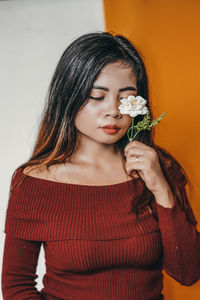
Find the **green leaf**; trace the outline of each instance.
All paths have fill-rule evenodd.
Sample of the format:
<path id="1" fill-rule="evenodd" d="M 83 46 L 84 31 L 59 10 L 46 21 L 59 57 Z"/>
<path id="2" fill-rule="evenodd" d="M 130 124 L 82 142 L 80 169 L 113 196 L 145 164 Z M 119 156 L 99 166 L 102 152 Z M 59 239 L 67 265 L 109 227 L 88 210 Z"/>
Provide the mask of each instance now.
<path id="1" fill-rule="evenodd" d="M 143 120 L 138 122 L 134 127 L 138 132 L 144 130 L 148 129 L 148 128 L 150 125 L 150 111 L 148 111 L 144 117 Z"/>
<path id="2" fill-rule="evenodd" d="M 152 121 L 150 119 L 150 111 L 148 111 L 144 117 L 142 121 L 140 121 L 134 126 L 133 127 L 133 122 L 130 128 L 128 129 L 127 134 L 129 141 L 133 141 L 137 134 L 142 131 L 145 130 L 149 130 L 149 131 L 159 123 L 166 114 L 166 112 L 164 112 L 161 116 L 156 119 Z M 133 137 L 131 133 L 129 137 L 129 133 L 132 128 L 132 134 L 134 130 L 134 134 L 135 133 Z"/>

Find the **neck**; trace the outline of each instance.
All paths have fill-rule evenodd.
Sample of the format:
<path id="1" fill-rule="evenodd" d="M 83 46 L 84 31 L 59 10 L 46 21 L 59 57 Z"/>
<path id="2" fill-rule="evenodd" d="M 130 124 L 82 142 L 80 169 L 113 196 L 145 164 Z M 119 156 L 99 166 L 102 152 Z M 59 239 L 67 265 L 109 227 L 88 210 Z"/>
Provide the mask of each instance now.
<path id="1" fill-rule="evenodd" d="M 122 158 L 120 151 L 115 152 L 114 145 L 112 144 L 105 144 L 91 140 L 87 139 L 81 139 L 78 143 L 78 145 L 77 149 L 70 159 L 71 162 L 74 163 L 87 165 L 93 167 L 101 167 L 105 169 L 105 167 L 107 167 L 112 163 L 117 162 L 120 158 L 120 162 Z"/>

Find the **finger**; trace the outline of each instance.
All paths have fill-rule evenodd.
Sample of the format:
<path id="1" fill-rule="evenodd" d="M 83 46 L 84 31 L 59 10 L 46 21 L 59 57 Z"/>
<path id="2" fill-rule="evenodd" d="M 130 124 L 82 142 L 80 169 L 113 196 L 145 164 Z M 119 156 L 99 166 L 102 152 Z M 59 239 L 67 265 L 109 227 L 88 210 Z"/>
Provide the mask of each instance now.
<path id="1" fill-rule="evenodd" d="M 136 148 L 131 149 L 133 148 L 129 149 L 129 151 L 127 151 L 125 156 L 127 157 L 136 156 L 143 156 L 147 155 L 147 152 L 143 150 Z"/>
<path id="2" fill-rule="evenodd" d="M 145 149 L 151 148 L 152 147 L 148 146 L 145 144 L 141 142 L 135 141 L 131 141 L 133 142 L 129 142 L 125 147 L 124 150 L 128 150 L 128 149 L 133 147 L 137 147 Z"/>
<path id="3" fill-rule="evenodd" d="M 150 149 L 144 149 L 136 147 L 134 147 L 130 148 L 127 152 L 126 150 L 125 156 L 127 157 L 132 156 L 143 156 L 150 157 L 151 155 L 152 150 Z"/>
<path id="4" fill-rule="evenodd" d="M 145 160 L 141 157 L 130 157 L 126 165 L 126 168 L 127 172 L 130 172 L 134 170 L 146 170 L 146 165 Z"/>
<path id="5" fill-rule="evenodd" d="M 129 174 L 134 171 L 144 171 L 145 169 L 145 168 L 142 163 L 138 162 L 133 163 L 129 164 L 126 166 L 126 170 L 127 174 Z"/>
<path id="6" fill-rule="evenodd" d="M 146 159 L 145 156 L 143 156 L 139 155 L 141 156 L 135 155 L 131 156 L 130 155 L 127 161 L 127 163 L 145 163 Z"/>
<path id="7" fill-rule="evenodd" d="M 127 151 L 126 149 L 125 155 L 126 157 L 132 155 L 138 155 L 145 156 L 152 160 L 155 160 L 157 156 L 157 153 L 154 148 L 149 147 L 145 148 L 137 147 L 135 146 L 131 148 Z"/>

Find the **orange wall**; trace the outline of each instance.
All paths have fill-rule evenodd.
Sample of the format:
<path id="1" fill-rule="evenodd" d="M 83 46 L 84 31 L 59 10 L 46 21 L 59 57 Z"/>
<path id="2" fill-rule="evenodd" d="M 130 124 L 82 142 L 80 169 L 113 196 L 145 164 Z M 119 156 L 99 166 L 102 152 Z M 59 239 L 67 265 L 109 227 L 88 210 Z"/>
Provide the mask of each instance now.
<path id="1" fill-rule="evenodd" d="M 179 161 L 185 169 L 192 183 L 191 204 L 198 222 L 200 223 L 200 181 L 199 179 L 200 169 L 200 77 L 199 73 L 200 67 L 200 19 L 199 15 L 200 9 L 200 0 L 104 0 L 106 30 L 122 34 L 131 39 L 143 54 L 149 76 L 153 112 L 155 117 L 167 110 L 167 114 L 156 129 L 156 142 L 160 145 L 168 149 Z M 164 281 L 164 292 L 167 300 L 188 299 L 196 300 L 200 299 L 200 282 L 189 288 L 182 286 L 165 274 Z"/>

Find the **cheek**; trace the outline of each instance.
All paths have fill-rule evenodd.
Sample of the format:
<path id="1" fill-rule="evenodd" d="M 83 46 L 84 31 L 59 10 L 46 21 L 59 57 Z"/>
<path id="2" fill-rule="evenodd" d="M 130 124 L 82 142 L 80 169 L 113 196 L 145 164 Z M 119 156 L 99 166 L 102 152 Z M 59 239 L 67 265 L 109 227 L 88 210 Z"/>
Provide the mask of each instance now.
<path id="1" fill-rule="evenodd" d="M 82 127 L 84 123 L 84 119 L 87 120 L 86 115 L 85 117 L 84 111 L 80 111 L 76 116 L 75 118 L 75 122 L 74 123 L 76 128 L 78 129 L 82 128 Z"/>
<path id="2" fill-rule="evenodd" d="M 97 114 L 98 110 L 99 110 L 95 105 L 88 100 L 88 103 L 79 111 L 77 115 L 78 115 L 82 117 L 86 117 L 85 118 L 93 116 L 93 115 Z"/>
<path id="3" fill-rule="evenodd" d="M 74 124 L 77 129 L 81 129 L 81 130 L 86 127 L 88 127 L 88 125 L 92 125 L 92 123 L 95 117 L 95 111 L 92 110 L 92 109 L 85 106 L 85 107 L 78 112 L 75 118 L 75 120 Z"/>

